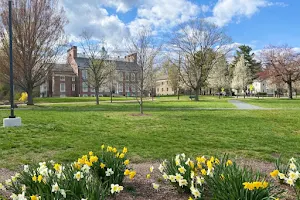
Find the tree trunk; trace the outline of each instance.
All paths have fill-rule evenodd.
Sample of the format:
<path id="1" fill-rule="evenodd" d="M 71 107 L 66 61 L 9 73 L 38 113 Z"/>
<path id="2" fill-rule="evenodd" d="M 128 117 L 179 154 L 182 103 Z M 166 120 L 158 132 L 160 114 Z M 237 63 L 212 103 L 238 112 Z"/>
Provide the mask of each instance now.
<path id="1" fill-rule="evenodd" d="M 177 96 L 178 94 L 177 98 L 179 101 L 180 95 L 180 90 L 181 89 L 177 88 Z"/>
<path id="2" fill-rule="evenodd" d="M 200 90 L 201 89 L 197 88 L 193 91 L 195 91 L 195 101 L 199 101 L 199 94 Z"/>
<path id="3" fill-rule="evenodd" d="M 112 90 L 110 93 L 110 99 L 111 101 L 110 102 L 112 103 Z"/>
<path id="4" fill-rule="evenodd" d="M 28 93 L 27 105 L 34 105 L 33 100 L 33 91 L 32 87 L 28 87 L 27 95 Z"/>
<path id="5" fill-rule="evenodd" d="M 292 92 L 292 81 L 290 81 L 286 84 L 288 84 L 288 97 L 289 99 L 293 99 Z"/>
<path id="6" fill-rule="evenodd" d="M 96 105 L 99 105 L 99 88 L 95 88 L 96 101 Z"/>
<path id="7" fill-rule="evenodd" d="M 143 95 L 141 91 L 140 98 L 140 113 L 142 116 L 143 112 Z"/>

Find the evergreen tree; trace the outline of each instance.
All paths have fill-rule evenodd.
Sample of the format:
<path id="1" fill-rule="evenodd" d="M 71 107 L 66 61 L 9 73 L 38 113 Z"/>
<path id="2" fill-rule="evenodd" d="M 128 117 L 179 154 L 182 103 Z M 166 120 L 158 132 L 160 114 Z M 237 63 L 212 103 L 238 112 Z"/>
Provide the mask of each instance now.
<path id="1" fill-rule="evenodd" d="M 261 70 L 261 63 L 256 61 L 254 58 L 255 54 L 250 52 L 252 51 L 252 49 L 251 47 L 246 45 L 241 45 L 243 46 L 239 46 L 238 50 L 236 51 L 236 55 L 234 56 L 234 60 L 231 66 L 231 72 L 233 72 L 235 67 L 237 63 L 240 59 L 241 55 L 244 55 L 245 62 L 248 67 L 249 67 L 251 79 L 249 83 L 250 84 L 254 79 L 258 78 L 258 74 Z"/>

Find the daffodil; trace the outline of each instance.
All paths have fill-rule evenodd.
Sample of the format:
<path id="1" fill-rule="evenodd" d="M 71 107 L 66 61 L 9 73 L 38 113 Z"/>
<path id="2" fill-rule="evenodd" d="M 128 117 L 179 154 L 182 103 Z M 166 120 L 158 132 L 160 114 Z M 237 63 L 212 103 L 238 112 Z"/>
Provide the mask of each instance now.
<path id="1" fill-rule="evenodd" d="M 148 179 L 152 176 L 149 174 L 147 174 L 146 177 Z"/>
<path id="2" fill-rule="evenodd" d="M 178 167 L 178 171 L 182 174 L 183 174 L 187 171 L 186 170 L 182 165 L 179 169 Z"/>
<path id="3" fill-rule="evenodd" d="M 103 169 L 104 169 L 106 165 L 104 163 L 100 163 L 100 168 Z"/>
<path id="4" fill-rule="evenodd" d="M 164 167 L 161 163 L 158 168 L 161 173 L 163 173 Z"/>
<path id="5" fill-rule="evenodd" d="M 165 173 L 161 176 L 166 180 L 168 179 L 168 175 Z"/>
<path id="6" fill-rule="evenodd" d="M 153 183 L 152 184 L 153 188 L 156 190 L 158 190 L 159 186 L 159 184 Z"/>
<path id="7" fill-rule="evenodd" d="M 105 176 L 110 176 L 114 174 L 114 171 L 110 168 L 108 168 L 105 173 L 107 175 Z"/>
<path id="8" fill-rule="evenodd" d="M 32 181 L 37 182 L 37 177 L 35 175 L 32 177 Z"/>
<path id="9" fill-rule="evenodd" d="M 102 146 L 101 144 L 101 146 L 102 151 L 105 147 L 104 143 Z"/>
<path id="10" fill-rule="evenodd" d="M 198 189 L 197 189 L 193 187 L 192 186 L 191 191 L 192 195 L 196 198 L 198 198 L 202 195 L 201 194 Z"/>
<path id="11" fill-rule="evenodd" d="M 91 150 L 89 153 L 90 156 L 93 156 L 94 154 Z"/>
<path id="12" fill-rule="evenodd" d="M 230 166 L 234 164 L 233 163 L 231 160 L 227 160 L 226 165 L 226 166 Z"/>
<path id="13" fill-rule="evenodd" d="M 176 177 L 173 175 L 169 175 L 169 177 L 168 177 L 171 182 L 176 182 Z"/>
<path id="14" fill-rule="evenodd" d="M 122 154 L 126 154 L 128 151 L 129 150 L 125 147 L 124 147 L 122 152 L 124 153 Z"/>
<path id="15" fill-rule="evenodd" d="M 32 195 L 31 197 L 30 195 L 30 200 L 40 200 L 40 197 L 37 195 Z"/>
<path id="16" fill-rule="evenodd" d="M 130 170 L 126 169 L 124 172 L 124 175 L 127 176 L 130 174 Z"/>
<path id="17" fill-rule="evenodd" d="M 119 159 L 120 157 L 121 159 L 125 157 L 125 155 L 126 154 L 122 153 L 119 155 Z"/>
<path id="18" fill-rule="evenodd" d="M 131 171 L 129 174 L 129 179 L 133 179 L 135 177 L 136 173 L 135 171 Z"/>
<path id="19" fill-rule="evenodd" d="M 54 183 L 56 184 L 52 185 L 52 192 L 56 193 L 56 191 L 57 193 L 60 189 L 58 185 L 58 183 Z"/>
<path id="20" fill-rule="evenodd" d="M 112 150 L 113 153 L 116 153 L 117 151 L 116 147 L 115 149 L 114 147 Z"/>
<path id="21" fill-rule="evenodd" d="M 91 156 L 90 158 L 90 162 L 93 163 L 98 161 L 98 157 L 96 156 Z"/>
<path id="22" fill-rule="evenodd" d="M 153 172 L 154 168 L 152 165 L 149 170 L 151 173 Z"/>
<path id="23" fill-rule="evenodd" d="M 201 171 L 202 175 L 205 175 L 203 176 L 207 175 L 207 173 L 205 169 L 202 169 Z"/>
<path id="24" fill-rule="evenodd" d="M 290 186 L 294 186 L 294 180 L 290 178 L 288 178 L 287 180 L 286 178 L 286 183 L 290 185 Z"/>
<path id="25" fill-rule="evenodd" d="M 118 184 L 111 184 L 111 192 L 112 194 L 117 193 L 118 193 L 123 190 L 123 186 L 119 186 Z"/>
<path id="26" fill-rule="evenodd" d="M 83 174 L 80 172 L 78 172 L 74 174 L 74 179 L 76 179 L 78 181 L 83 178 Z"/>
<path id="27" fill-rule="evenodd" d="M 270 175 L 272 178 L 276 178 L 278 176 L 279 172 L 279 170 L 274 170 L 274 171 L 270 173 Z"/>
<path id="28" fill-rule="evenodd" d="M 186 179 L 182 179 L 178 181 L 180 187 L 187 186 L 188 184 L 187 180 Z"/>
<path id="29" fill-rule="evenodd" d="M 129 164 L 129 160 L 128 159 L 124 161 L 124 165 L 128 165 Z"/>
<path id="30" fill-rule="evenodd" d="M 43 179 L 43 176 L 41 175 L 39 175 L 37 179 L 40 184 Z"/>

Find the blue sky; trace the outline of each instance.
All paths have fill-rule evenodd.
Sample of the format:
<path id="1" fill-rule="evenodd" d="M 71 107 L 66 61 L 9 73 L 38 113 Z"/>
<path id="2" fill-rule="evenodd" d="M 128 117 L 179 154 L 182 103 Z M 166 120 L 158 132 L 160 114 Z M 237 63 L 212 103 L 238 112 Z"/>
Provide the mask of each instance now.
<path id="1" fill-rule="evenodd" d="M 88 0 L 84 1 L 78 0 L 63 0 L 62 4 L 65 8 L 70 22 L 66 29 L 71 39 L 76 41 L 76 39 L 83 30 L 91 31 L 96 38 L 103 39 L 111 46 L 122 45 L 126 43 L 125 38 L 136 33 L 141 26 L 150 26 L 158 36 L 163 33 L 170 33 L 173 28 L 180 24 L 196 18 L 206 18 L 226 30 L 227 34 L 232 37 L 234 43 L 251 45 L 254 50 L 260 50 L 265 46 L 271 44 L 276 45 L 287 44 L 300 50 L 300 0 L 195 0 Z"/>

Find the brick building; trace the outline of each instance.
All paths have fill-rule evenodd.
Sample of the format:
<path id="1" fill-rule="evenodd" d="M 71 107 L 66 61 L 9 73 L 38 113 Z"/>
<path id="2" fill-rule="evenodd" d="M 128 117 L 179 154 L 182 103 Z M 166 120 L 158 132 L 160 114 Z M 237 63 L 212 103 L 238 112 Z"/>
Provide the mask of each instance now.
<path id="1" fill-rule="evenodd" d="M 103 96 L 110 95 L 110 90 L 114 95 L 127 96 L 135 96 L 137 91 L 137 78 L 138 74 L 137 55 L 133 54 L 126 56 L 125 55 L 124 59 L 116 58 L 118 59 L 107 59 L 115 63 L 116 69 L 116 78 L 111 83 L 107 85 L 103 85 L 99 90 L 99 95 Z M 91 86 L 90 86 L 86 80 L 88 79 L 88 75 L 87 71 L 89 67 L 89 59 L 83 55 L 79 56 L 77 52 L 77 48 L 78 47 L 74 46 L 68 50 L 68 62 L 72 68 L 74 72 L 78 78 L 77 84 L 78 88 L 78 96 L 95 96 L 95 89 Z"/>

